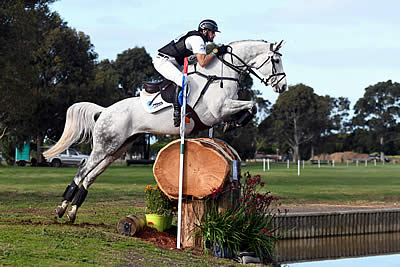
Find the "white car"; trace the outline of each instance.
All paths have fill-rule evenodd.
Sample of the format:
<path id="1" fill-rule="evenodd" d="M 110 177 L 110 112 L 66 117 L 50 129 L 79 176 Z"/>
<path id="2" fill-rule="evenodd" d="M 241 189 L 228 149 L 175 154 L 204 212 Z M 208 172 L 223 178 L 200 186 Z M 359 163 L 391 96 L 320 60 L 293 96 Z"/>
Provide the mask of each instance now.
<path id="1" fill-rule="evenodd" d="M 79 165 L 82 161 L 83 160 L 88 158 L 88 155 L 83 154 L 75 150 L 75 149 L 70 148 L 55 156 L 48 159 L 47 158 L 47 162 L 53 167 L 68 166 L 75 166 Z"/>

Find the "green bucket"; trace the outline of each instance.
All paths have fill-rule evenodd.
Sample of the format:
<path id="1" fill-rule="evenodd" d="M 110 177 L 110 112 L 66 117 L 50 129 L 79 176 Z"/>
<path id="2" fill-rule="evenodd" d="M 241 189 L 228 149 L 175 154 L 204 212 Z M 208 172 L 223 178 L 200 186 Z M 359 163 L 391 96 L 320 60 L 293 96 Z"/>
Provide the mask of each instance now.
<path id="1" fill-rule="evenodd" d="M 159 232 L 163 232 L 165 230 L 171 228 L 172 216 L 173 215 L 169 216 L 154 214 L 146 214 L 146 224 L 149 228 L 150 227 L 157 229 Z"/>

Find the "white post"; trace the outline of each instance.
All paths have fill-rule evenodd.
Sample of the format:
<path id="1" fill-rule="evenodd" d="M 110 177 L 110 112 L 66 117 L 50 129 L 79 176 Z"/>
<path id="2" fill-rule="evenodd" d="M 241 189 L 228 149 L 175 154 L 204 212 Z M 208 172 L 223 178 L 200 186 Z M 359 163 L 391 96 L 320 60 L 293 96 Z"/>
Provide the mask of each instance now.
<path id="1" fill-rule="evenodd" d="M 333 169 L 335 166 L 335 162 L 336 161 L 332 160 L 332 165 Z"/>
<path id="2" fill-rule="evenodd" d="M 237 160 L 233 160 L 233 164 L 232 179 L 233 181 L 237 181 L 238 179 L 238 162 Z"/>
<path id="3" fill-rule="evenodd" d="M 356 167 L 358 167 L 358 160 L 356 160 Z"/>
<path id="4" fill-rule="evenodd" d="M 365 166 L 366 168 L 368 163 L 367 162 L 367 158 L 365 161 Z"/>
<path id="5" fill-rule="evenodd" d="M 213 128 L 212 126 L 209 130 L 209 138 L 212 139 L 213 139 Z"/>
<path id="6" fill-rule="evenodd" d="M 298 176 L 300 176 L 300 160 L 298 160 Z"/>
<path id="7" fill-rule="evenodd" d="M 374 159 L 374 166 L 376 166 L 376 159 Z"/>
<path id="8" fill-rule="evenodd" d="M 349 167 L 349 160 L 347 160 L 347 167 Z"/>
<path id="9" fill-rule="evenodd" d="M 318 160 L 318 168 L 320 168 L 320 160 Z"/>
<path id="10" fill-rule="evenodd" d="M 263 160 L 263 170 L 265 173 L 265 157 Z"/>
<path id="11" fill-rule="evenodd" d="M 303 170 L 305 167 L 305 161 L 304 160 L 302 161 L 303 165 Z"/>
<path id="12" fill-rule="evenodd" d="M 267 159 L 267 169 L 269 172 L 270 168 L 270 161 L 271 160 Z"/>
<path id="13" fill-rule="evenodd" d="M 289 170 L 289 160 L 287 160 L 287 167 Z"/>
<path id="14" fill-rule="evenodd" d="M 184 73 L 182 81 L 183 98 L 181 110 L 181 117 L 180 134 L 181 138 L 180 149 L 179 175 L 179 183 L 178 206 L 178 210 L 177 233 L 177 248 L 180 249 L 181 245 L 180 243 L 181 237 L 182 213 L 182 198 L 183 182 L 183 178 L 184 171 L 183 173 L 184 157 L 185 127 L 187 95 L 187 82 L 186 82 L 188 67 L 188 59 L 187 56 L 184 60 Z"/>

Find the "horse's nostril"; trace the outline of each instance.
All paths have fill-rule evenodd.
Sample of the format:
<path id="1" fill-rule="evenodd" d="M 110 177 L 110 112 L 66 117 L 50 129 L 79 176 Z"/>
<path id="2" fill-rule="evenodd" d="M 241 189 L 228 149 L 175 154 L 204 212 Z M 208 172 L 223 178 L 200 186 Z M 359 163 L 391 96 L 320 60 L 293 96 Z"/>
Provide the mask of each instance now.
<path id="1" fill-rule="evenodd" d="M 286 84 L 282 86 L 281 92 L 284 92 L 286 89 L 287 85 Z"/>

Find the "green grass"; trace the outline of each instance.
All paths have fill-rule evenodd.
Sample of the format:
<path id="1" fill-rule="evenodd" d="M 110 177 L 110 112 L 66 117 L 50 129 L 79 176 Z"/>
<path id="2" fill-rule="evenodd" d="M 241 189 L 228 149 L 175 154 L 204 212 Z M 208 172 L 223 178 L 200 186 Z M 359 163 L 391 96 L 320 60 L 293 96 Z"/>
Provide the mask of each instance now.
<path id="1" fill-rule="evenodd" d="M 154 266 L 183 265 L 214 266 L 232 265 L 234 262 L 210 257 L 193 255 L 189 252 L 172 250 L 164 250 L 139 239 L 122 236 L 116 232 L 116 225 L 119 219 L 131 214 L 144 214 L 144 189 L 147 184 L 156 184 L 152 174 L 152 168 L 148 166 L 136 166 L 134 167 L 112 167 L 100 176 L 90 190 L 86 201 L 79 211 L 77 219 L 73 225 L 69 223 L 67 218 L 59 219 L 53 212 L 55 207 L 60 203 L 62 194 L 65 188 L 71 181 L 76 172 L 76 168 L 44 168 L 20 167 L 0 168 L 0 265 L 49 266 L 84 266 L 88 265 L 113 266 L 124 264 Z"/>
<path id="2" fill-rule="evenodd" d="M 86 201 L 79 211 L 75 224 L 71 225 L 66 218 L 58 219 L 52 210 L 61 202 L 61 195 L 76 173 L 76 168 L 0 167 L 0 265 L 55 266 L 84 266 L 89 265 L 112 266 L 128 264 L 153 266 L 182 265 L 197 265 L 202 266 L 231 265 L 235 262 L 193 255 L 189 252 L 172 250 L 164 250 L 135 238 L 126 237 L 118 234 L 115 226 L 119 219 L 130 214 L 144 214 L 144 187 L 149 184 L 155 184 L 151 166 L 112 166 L 103 173 L 91 187 Z M 265 188 L 282 199 L 282 203 L 336 203 L 351 204 L 384 202 L 391 203 L 400 201 L 400 164 L 390 164 L 366 167 L 361 164 L 357 169 L 354 164 L 348 168 L 344 165 L 318 167 L 307 165 L 301 171 L 301 175 L 297 177 L 297 166 L 286 169 L 286 164 L 272 164 L 269 171 L 263 172 L 262 163 L 242 167 L 242 172 L 249 171 L 252 175 L 260 174 L 266 184 Z"/>
<path id="3" fill-rule="evenodd" d="M 372 163 L 365 167 L 364 163 L 359 165 L 351 164 L 347 168 L 347 164 L 335 164 L 335 168 L 329 165 L 321 165 L 321 169 L 316 165 L 312 165 L 306 164 L 304 169 L 300 167 L 300 177 L 298 174 L 296 165 L 292 165 L 288 169 L 286 164 L 271 164 L 270 169 L 264 172 L 262 163 L 249 165 L 241 170 L 248 171 L 252 174 L 259 174 L 263 177 L 267 190 L 280 197 L 283 203 L 326 203 L 355 204 L 377 202 L 387 202 L 391 203 L 400 201 L 400 164 L 385 164 L 383 167 L 380 162 L 376 167 Z"/>

